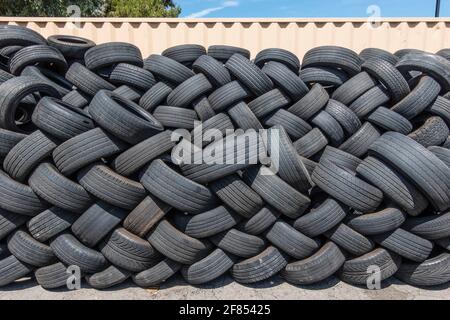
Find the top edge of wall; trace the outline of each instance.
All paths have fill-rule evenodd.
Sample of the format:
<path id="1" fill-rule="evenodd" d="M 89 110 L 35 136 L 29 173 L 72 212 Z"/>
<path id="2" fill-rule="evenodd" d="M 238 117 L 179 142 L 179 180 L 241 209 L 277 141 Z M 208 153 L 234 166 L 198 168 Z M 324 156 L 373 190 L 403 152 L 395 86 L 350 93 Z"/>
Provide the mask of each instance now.
<path id="1" fill-rule="evenodd" d="M 202 18 L 198 19 L 188 18 L 104 18 L 86 17 L 82 18 L 60 17 L 0 17 L 0 22 L 9 22 L 13 21 L 18 22 L 71 22 L 75 21 L 84 22 L 120 22 L 149 23 L 234 23 L 265 23 L 308 22 L 316 23 L 331 22 L 366 22 L 370 21 L 383 22 L 450 22 L 450 17 L 438 18 L 424 17 L 402 18 L 381 18 L 374 20 L 371 18 Z"/>

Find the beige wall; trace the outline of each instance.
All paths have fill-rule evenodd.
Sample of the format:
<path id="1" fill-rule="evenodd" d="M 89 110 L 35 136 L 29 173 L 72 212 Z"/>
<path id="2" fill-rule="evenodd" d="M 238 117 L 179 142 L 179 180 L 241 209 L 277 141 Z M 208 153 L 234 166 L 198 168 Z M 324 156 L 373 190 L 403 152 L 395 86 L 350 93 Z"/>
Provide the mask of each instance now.
<path id="1" fill-rule="evenodd" d="M 383 19 L 375 29 L 366 19 L 293 19 L 168 19 L 114 18 L 84 18 L 77 20 L 78 26 L 74 25 L 73 21 L 66 18 L 18 18 L 0 17 L 0 24 L 19 24 L 35 30 L 46 36 L 54 34 L 64 34 L 77 35 L 89 38 L 99 43 L 111 41 L 123 41 L 133 43 L 141 49 L 144 56 L 154 53 L 159 53 L 166 48 L 177 44 L 194 43 L 206 46 L 213 44 L 225 44 L 241 46 L 251 50 L 253 56 L 262 49 L 270 47 L 278 47 L 287 49 L 302 57 L 307 50 L 313 47 L 323 45 L 338 45 L 348 47 L 358 52 L 366 47 L 379 47 L 393 52 L 401 48 L 416 48 L 432 52 L 450 46 L 450 19 L 419 18 L 415 19 Z"/>

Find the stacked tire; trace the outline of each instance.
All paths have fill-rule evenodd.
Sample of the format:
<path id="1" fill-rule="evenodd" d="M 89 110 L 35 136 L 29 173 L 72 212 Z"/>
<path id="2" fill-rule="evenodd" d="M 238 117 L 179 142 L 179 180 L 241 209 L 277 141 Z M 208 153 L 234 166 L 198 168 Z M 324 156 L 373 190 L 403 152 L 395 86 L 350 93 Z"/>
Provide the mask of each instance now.
<path id="1" fill-rule="evenodd" d="M 347 48 L 326 46 L 310 49 L 302 59 L 283 49 L 271 48 L 261 51 L 251 61 L 248 49 L 226 46 L 179 45 L 144 59 L 136 45 L 118 42 L 96 44 L 84 38 L 58 35 L 46 39 L 32 30 L 17 26 L 0 26 L 0 34 L 0 272 L 0 287 L 24 277 L 33 277 L 46 290 L 66 286 L 70 276 L 69 267 L 77 266 L 88 285 L 98 289 L 109 288 L 129 279 L 141 287 L 157 286 L 178 273 L 191 285 L 205 284 L 227 273 L 240 283 L 256 283 L 278 274 L 291 284 L 312 285 L 334 275 L 353 285 L 366 285 L 375 271 L 383 282 L 393 276 L 413 286 L 433 286 L 450 282 L 450 62 L 445 49 L 435 54 L 405 49 L 394 54 L 372 47 L 358 54 Z M 279 161 L 276 172 L 268 164 L 245 162 L 230 164 L 185 163 L 176 161 L 173 153 L 189 141 L 172 139 L 177 128 L 193 133 L 200 120 L 204 129 L 218 129 L 219 139 L 195 147 L 205 153 L 230 137 L 242 140 L 240 133 L 226 134 L 231 129 L 278 131 Z M 224 150 L 242 158 L 243 150 Z"/>

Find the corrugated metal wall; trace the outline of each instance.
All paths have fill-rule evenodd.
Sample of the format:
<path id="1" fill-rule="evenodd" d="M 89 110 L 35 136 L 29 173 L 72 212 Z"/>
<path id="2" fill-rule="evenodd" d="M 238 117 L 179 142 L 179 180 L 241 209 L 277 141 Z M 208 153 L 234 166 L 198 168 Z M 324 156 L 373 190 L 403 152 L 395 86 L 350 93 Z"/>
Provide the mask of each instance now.
<path id="1" fill-rule="evenodd" d="M 294 52 L 301 58 L 309 48 L 322 45 L 338 45 L 350 48 L 358 52 L 367 47 L 379 47 L 393 52 L 401 48 L 416 48 L 432 52 L 450 46 L 450 19 L 435 19 L 431 18 L 417 19 L 384 19 L 378 22 L 378 26 L 374 27 L 367 19 L 168 19 L 114 18 L 83 18 L 76 20 L 64 18 L 30 18 L 0 17 L 0 24 L 17 24 L 26 26 L 39 32 L 45 36 L 56 34 L 67 34 L 87 37 L 99 43 L 111 41 L 123 41 L 133 43 L 141 49 L 144 56 L 154 53 L 159 53 L 166 48 L 177 44 L 194 43 L 206 46 L 213 44 L 226 44 L 244 47 L 250 50 L 253 56 L 262 49 L 270 47 L 280 47 Z"/>

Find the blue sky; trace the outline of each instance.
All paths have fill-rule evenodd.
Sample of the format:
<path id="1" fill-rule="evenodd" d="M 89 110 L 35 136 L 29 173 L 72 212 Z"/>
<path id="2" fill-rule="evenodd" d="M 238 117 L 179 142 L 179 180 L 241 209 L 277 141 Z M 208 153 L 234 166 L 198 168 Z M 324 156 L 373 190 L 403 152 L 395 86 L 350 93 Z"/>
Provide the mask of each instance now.
<path id="1" fill-rule="evenodd" d="M 181 17 L 202 17 L 206 18 L 223 17 L 365 17 L 370 16 L 374 5 L 379 7 L 381 17 L 427 17 L 434 16 L 435 6 L 435 0 L 175 0 L 175 2 L 181 6 L 182 10 Z M 441 16 L 450 16 L 450 0 L 441 0 Z"/>

